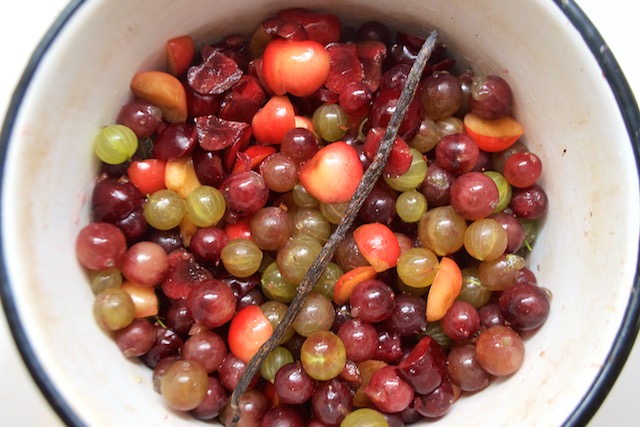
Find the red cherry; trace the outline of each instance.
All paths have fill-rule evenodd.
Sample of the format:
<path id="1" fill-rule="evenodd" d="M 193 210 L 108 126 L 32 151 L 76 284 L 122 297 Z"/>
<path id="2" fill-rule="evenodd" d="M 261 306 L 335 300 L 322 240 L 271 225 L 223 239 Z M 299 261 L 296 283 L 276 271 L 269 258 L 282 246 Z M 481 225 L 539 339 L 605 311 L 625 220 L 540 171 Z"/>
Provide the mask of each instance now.
<path id="1" fill-rule="evenodd" d="M 400 248 L 397 237 L 389 227 L 381 223 L 368 223 L 360 226 L 354 230 L 353 236 L 358 247 L 362 254 L 374 268 L 376 272 L 381 272 L 396 266 L 398 258 L 400 255 Z"/>
<path id="2" fill-rule="evenodd" d="M 319 89 L 325 82 L 329 74 L 330 64 L 329 55 L 322 44 L 312 40 L 296 40 L 274 39 L 266 47 L 263 55 L 262 66 L 262 75 L 265 82 L 275 95 L 283 95 L 287 92 L 295 96 L 302 97 L 311 95 Z"/>
<path id="3" fill-rule="evenodd" d="M 250 240 L 251 238 L 250 222 L 253 216 L 249 214 L 249 216 L 244 217 L 236 223 L 232 223 L 228 222 L 225 226 L 224 230 L 226 234 L 228 240 L 232 240 L 242 238 Z"/>
<path id="4" fill-rule="evenodd" d="M 273 96 L 254 116 L 251 124 L 254 136 L 258 143 L 265 145 L 279 145 L 286 132 L 295 127 L 295 112 L 292 102 L 285 96 Z"/>
<path id="5" fill-rule="evenodd" d="M 130 180 L 140 191 L 140 193 L 144 195 L 153 193 L 158 190 L 166 188 L 165 181 L 165 171 L 166 163 L 164 160 L 154 159 L 145 159 L 147 160 L 133 161 L 129 166 L 127 172 Z"/>
<path id="6" fill-rule="evenodd" d="M 228 333 L 228 342 L 231 353 L 236 357 L 246 363 L 248 363 L 258 350 L 269 338 L 273 332 L 271 324 L 259 307 L 254 305 L 250 305 L 237 312 L 235 316 L 231 321 Z"/>
<path id="7" fill-rule="evenodd" d="M 357 150 L 344 142 L 340 141 L 328 145 L 322 148 L 308 161 L 302 167 L 300 171 L 300 182 L 311 195 L 323 203 L 343 203 L 348 201 L 352 198 L 363 175 L 363 169 Z"/>
<path id="8" fill-rule="evenodd" d="M 166 46 L 168 71 L 172 74 L 176 76 L 180 75 L 186 72 L 192 61 L 195 53 L 195 48 L 194 41 L 190 35 L 185 35 L 181 36 L 175 37 L 167 41 Z"/>

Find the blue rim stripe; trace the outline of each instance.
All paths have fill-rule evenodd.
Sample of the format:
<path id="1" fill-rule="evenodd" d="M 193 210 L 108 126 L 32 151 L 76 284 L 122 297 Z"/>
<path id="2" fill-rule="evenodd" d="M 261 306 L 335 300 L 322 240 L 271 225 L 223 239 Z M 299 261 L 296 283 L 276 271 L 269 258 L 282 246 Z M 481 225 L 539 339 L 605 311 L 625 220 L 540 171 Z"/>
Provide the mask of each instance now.
<path id="1" fill-rule="evenodd" d="M 613 385 L 629 355 L 640 327 L 640 265 L 639 265 L 628 305 L 617 337 L 604 364 L 589 390 L 565 422 L 564 426 L 584 426 L 593 417 Z M 600 66 L 616 99 L 629 134 L 637 164 L 640 164 L 640 114 L 636 101 L 625 77 L 613 55 L 608 49 L 600 49 L 606 44 L 589 19 L 573 0 L 553 0 L 580 33 Z M 44 370 L 31 346 L 26 333 L 21 324 L 10 287 L 7 282 L 5 260 L 2 246 L 0 246 L 1 269 L 0 274 L 0 293 L 4 310 L 14 339 L 31 375 L 42 392 L 63 422 L 69 426 L 82 427 L 86 424 L 64 399 Z M 4 162 L 13 124 L 30 81 L 50 46 L 72 16 L 86 0 L 72 0 L 49 29 L 33 53 L 11 99 L 0 135 L 0 180 L 4 180 Z"/>

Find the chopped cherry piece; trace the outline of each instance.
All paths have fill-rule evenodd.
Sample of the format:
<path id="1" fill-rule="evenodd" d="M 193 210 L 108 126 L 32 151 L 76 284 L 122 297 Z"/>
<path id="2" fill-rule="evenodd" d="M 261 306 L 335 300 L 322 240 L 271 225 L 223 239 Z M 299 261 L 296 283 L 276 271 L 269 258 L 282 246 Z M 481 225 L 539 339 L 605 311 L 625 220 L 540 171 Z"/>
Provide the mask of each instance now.
<path id="1" fill-rule="evenodd" d="M 222 119 L 239 122 L 251 123 L 253 117 L 266 101 L 266 95 L 257 78 L 249 75 L 244 75 L 224 96 L 218 116 Z"/>
<path id="2" fill-rule="evenodd" d="M 258 167 L 260 163 L 272 154 L 276 153 L 276 149 L 272 146 L 259 146 L 258 145 L 249 147 L 242 153 L 238 153 L 239 158 L 234 165 L 232 173 L 242 172 L 241 171 L 254 169 Z"/>
<path id="3" fill-rule="evenodd" d="M 387 225 L 380 223 L 367 223 L 359 226 L 353 231 L 353 236 L 360 251 L 374 269 L 378 272 L 382 272 L 396 266 L 398 258 L 400 255 L 400 248 L 397 237 Z"/>
<path id="4" fill-rule="evenodd" d="M 442 382 L 446 375 L 446 370 L 447 356 L 435 340 L 429 336 L 425 336 L 418 343 L 400 363 L 398 366 L 398 373 L 400 377 L 404 379 L 415 388 L 416 392 L 422 394 L 428 394 L 435 390 Z"/>
<path id="5" fill-rule="evenodd" d="M 301 25 L 307 34 L 309 39 L 316 41 L 324 45 L 340 40 L 341 32 L 341 24 L 339 18 L 335 15 L 327 13 L 318 13 L 302 8 L 291 8 L 280 11 L 277 15 L 278 18 L 287 21 L 293 21 Z"/>
<path id="6" fill-rule="evenodd" d="M 191 87 L 199 93 L 206 95 L 220 94 L 231 88 L 233 85 L 239 81 L 243 74 L 237 63 L 232 59 L 221 52 L 214 50 L 201 64 L 190 67 L 187 73 L 187 79 Z"/>
<path id="7" fill-rule="evenodd" d="M 217 187 L 221 183 L 224 177 L 224 174 L 222 162 L 219 152 L 206 151 L 197 145 L 192 154 L 193 166 L 198 179 L 202 184 Z"/>
<path id="8" fill-rule="evenodd" d="M 356 43 L 357 53 L 362 65 L 364 75 L 363 78 L 363 82 L 371 92 L 376 92 L 379 88 L 382 75 L 382 68 L 387 56 L 387 50 L 386 45 L 378 41 L 372 40 L 364 40 Z"/>
<path id="9" fill-rule="evenodd" d="M 252 215 L 244 217 L 240 219 L 237 217 L 232 217 L 231 212 L 234 214 L 236 213 L 230 210 L 230 214 L 227 218 L 227 223 L 225 226 L 224 230 L 226 234 L 228 241 L 242 238 L 251 240 L 250 222 L 252 218 Z"/>
<path id="10" fill-rule="evenodd" d="M 343 203 L 349 201 L 355 192 L 363 173 L 362 166 L 358 154 L 354 148 L 343 142 L 336 142 L 325 146 L 315 153 L 312 158 L 303 165 L 300 171 L 300 182 L 313 197 L 325 203 Z"/>
<path id="11" fill-rule="evenodd" d="M 273 331 L 271 324 L 259 307 L 255 306 L 247 306 L 237 312 L 231 321 L 228 336 L 228 342 L 229 348 L 232 354 L 243 362 L 248 363 L 262 345 L 272 335 Z"/>
<path id="12" fill-rule="evenodd" d="M 167 297 L 171 299 L 179 299 L 186 298 L 199 283 L 212 278 L 212 274 L 204 267 L 195 261 L 194 256 L 183 247 L 170 253 L 168 258 L 169 266 L 166 278 L 161 285 L 162 290 Z"/>
<path id="13" fill-rule="evenodd" d="M 184 122 L 187 118 L 187 101 L 185 89 L 181 81 L 171 74 L 161 71 L 144 71 L 137 74 L 131 79 L 130 88 L 135 96 L 147 101 L 161 109 L 163 120 L 171 123 Z"/>
<path id="14" fill-rule="evenodd" d="M 374 100 L 369 117 L 368 126 L 385 128 L 389 123 L 391 116 L 395 110 L 400 96 L 400 90 L 392 89 L 380 90 Z M 423 108 L 419 100 L 415 97 L 409 105 L 409 106 L 399 129 L 398 135 L 406 141 L 411 140 L 416 134 L 421 124 L 423 115 L 422 112 Z"/>
<path id="15" fill-rule="evenodd" d="M 309 38 L 307 33 L 303 27 L 299 23 L 292 21 L 287 21 L 276 18 L 270 18 L 262 22 L 263 31 L 268 35 L 272 37 L 277 36 L 284 39 L 291 40 L 308 40 Z"/>
<path id="16" fill-rule="evenodd" d="M 508 149 L 523 135 L 524 129 L 521 123 L 509 116 L 502 117 L 498 119 L 488 120 L 472 112 L 464 115 L 464 126 L 466 131 L 474 140 L 480 149 L 494 153 L 501 152 Z"/>
<path id="17" fill-rule="evenodd" d="M 197 135 L 200 146 L 206 150 L 212 151 L 221 150 L 230 146 L 242 140 L 249 138 L 251 133 L 249 124 L 243 122 L 231 121 L 219 118 L 215 116 L 203 116 L 195 119 Z"/>
<path id="18" fill-rule="evenodd" d="M 351 43 L 332 43 L 326 47 L 330 60 L 330 70 L 325 85 L 328 89 L 336 93 L 340 94 L 349 83 L 363 81 L 363 74 L 362 65 L 358 57 L 358 52 L 355 44 Z"/>
<path id="19" fill-rule="evenodd" d="M 217 115 L 220 109 L 220 104 L 223 94 L 213 95 L 207 95 L 201 94 L 193 89 L 186 81 L 184 85 L 186 95 L 188 115 L 190 117 L 195 117 L 211 115 Z"/>

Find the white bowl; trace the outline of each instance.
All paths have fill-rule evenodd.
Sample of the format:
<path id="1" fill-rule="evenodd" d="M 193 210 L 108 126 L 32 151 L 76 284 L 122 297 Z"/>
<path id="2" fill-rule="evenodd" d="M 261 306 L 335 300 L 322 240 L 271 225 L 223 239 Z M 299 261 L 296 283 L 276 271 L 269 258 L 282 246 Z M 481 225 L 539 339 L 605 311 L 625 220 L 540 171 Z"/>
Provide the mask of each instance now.
<path id="1" fill-rule="evenodd" d="M 62 14 L 41 43 L 22 79 L 2 131 L 2 300 L 16 340 L 33 375 L 62 419 L 70 425 L 182 425 L 199 423 L 168 410 L 159 395 L 153 392 L 148 368 L 125 360 L 111 339 L 99 330 L 92 317 L 92 292 L 74 254 L 74 239 L 89 217 L 86 203 L 97 167 L 90 144 L 98 128 L 114 121 L 116 112 L 129 95 L 128 83 L 135 71 L 161 66 L 165 39 L 188 32 L 201 41 L 229 33 L 248 33 L 265 16 L 291 5 L 333 11 L 347 21 L 382 20 L 391 26 L 425 34 L 434 27 L 450 47 L 480 71 L 497 73 L 511 82 L 515 93 L 515 113 L 527 129 L 526 141 L 545 163 L 543 183 L 550 199 L 550 211 L 529 262 L 540 284 L 553 291 L 552 310 L 546 326 L 527 340 L 524 367 L 509 380 L 495 382 L 485 391 L 458 401 L 440 423 L 463 425 L 577 425 L 586 423 L 603 399 L 625 361 L 637 332 L 640 309 L 640 286 L 637 275 L 640 207 L 637 160 L 640 144 L 638 107 L 610 51 L 600 51 L 600 36 L 572 1 L 531 1 L 525 2 L 442 0 L 406 0 L 400 3 L 378 0 L 311 0 L 307 1 L 205 0 L 146 0 L 128 1 L 87 0 L 73 2 Z"/>

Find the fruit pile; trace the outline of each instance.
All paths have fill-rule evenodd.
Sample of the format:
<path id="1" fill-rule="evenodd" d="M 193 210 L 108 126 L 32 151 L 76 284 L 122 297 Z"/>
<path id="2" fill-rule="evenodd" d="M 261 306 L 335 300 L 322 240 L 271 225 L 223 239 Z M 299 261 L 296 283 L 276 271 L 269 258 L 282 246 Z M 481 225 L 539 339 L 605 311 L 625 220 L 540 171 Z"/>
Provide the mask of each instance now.
<path id="1" fill-rule="evenodd" d="M 167 70 L 141 71 L 130 80 L 132 99 L 121 108 L 115 121 L 99 130 L 93 145 L 101 166 L 90 200 L 91 222 L 77 235 L 76 252 L 96 295 L 93 310 L 98 325 L 111 333 L 125 357 L 137 358 L 153 370 L 153 385 L 171 408 L 230 426 L 234 415 L 228 400 L 248 365 L 284 317 L 300 283 L 343 217 L 364 173 L 373 162 L 423 39 L 373 21 L 344 28 L 336 15 L 289 8 L 261 22 L 250 37 L 235 35 L 197 47 L 188 34 L 167 41 Z M 355 221 L 275 349 L 269 353 L 238 402 L 241 426 L 399 426 L 445 415 L 458 397 L 487 388 L 495 377 L 510 376 L 522 366 L 524 354 L 523 332 L 537 330 L 549 316 L 550 293 L 538 285 L 525 260 L 548 208 L 546 194 L 538 182 L 542 161 L 520 140 L 525 130 L 512 114 L 513 95 L 509 83 L 499 76 L 479 74 L 457 63 L 444 44 L 438 43 L 420 80 L 418 92 L 406 110 L 381 177 L 365 199 Z"/>

